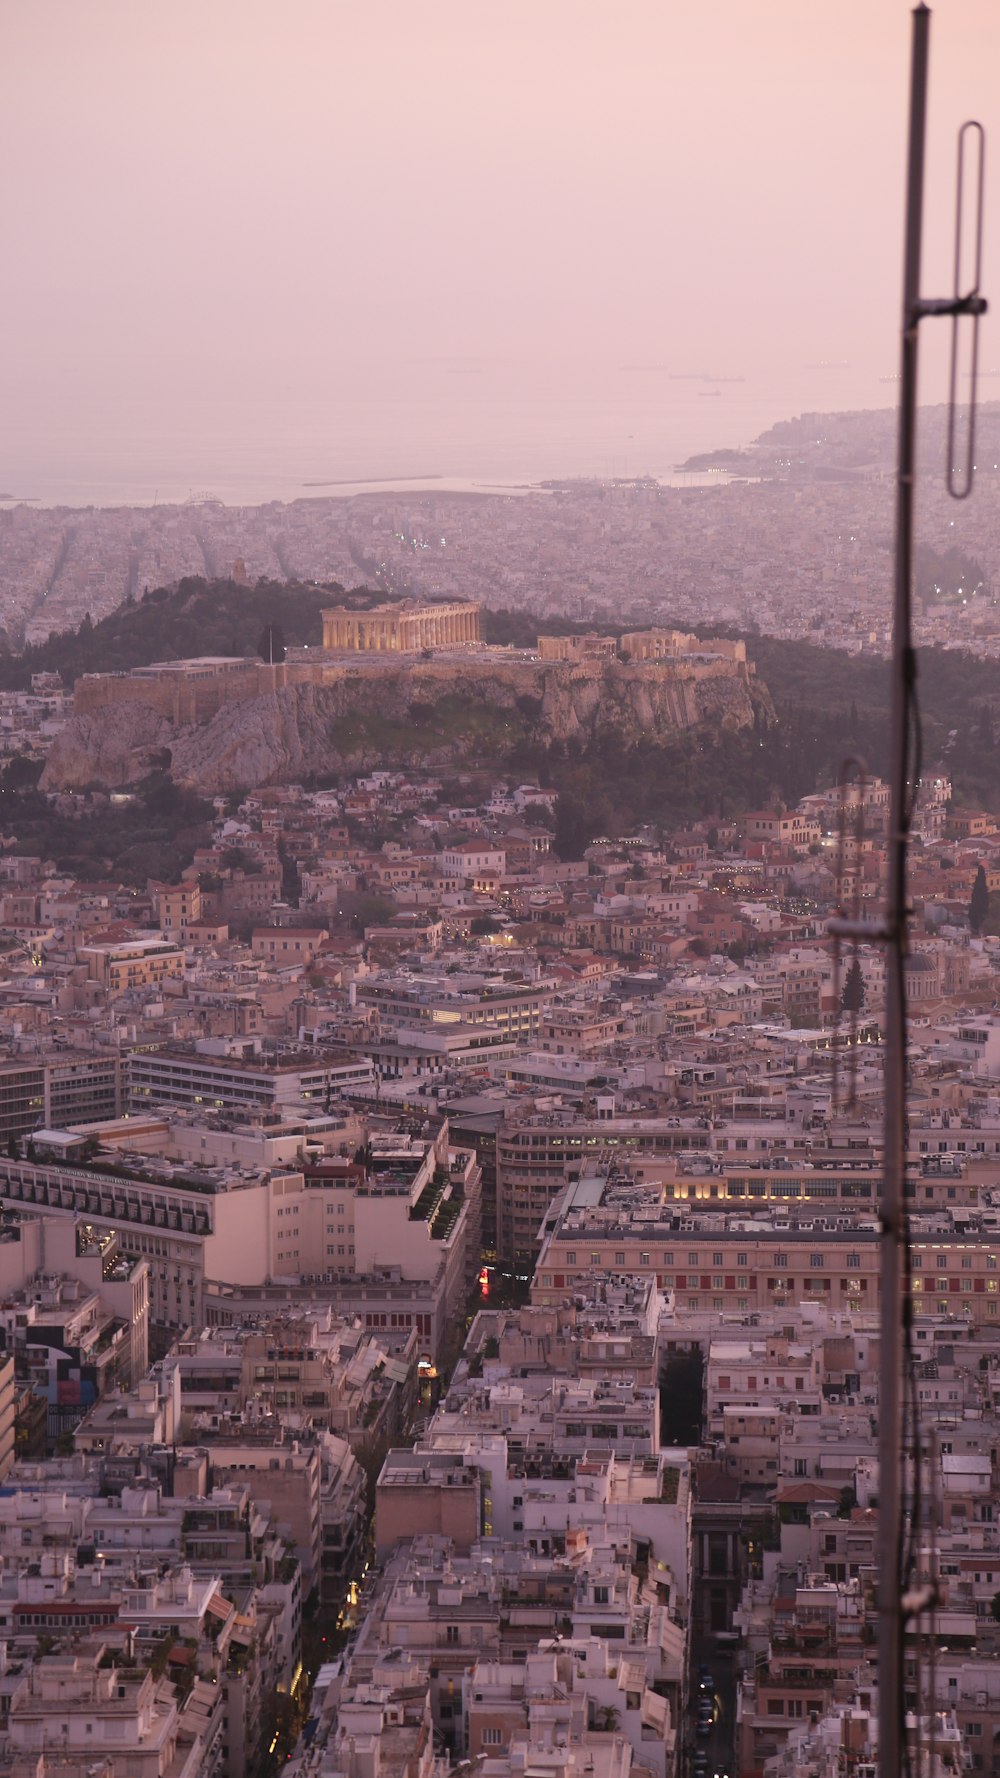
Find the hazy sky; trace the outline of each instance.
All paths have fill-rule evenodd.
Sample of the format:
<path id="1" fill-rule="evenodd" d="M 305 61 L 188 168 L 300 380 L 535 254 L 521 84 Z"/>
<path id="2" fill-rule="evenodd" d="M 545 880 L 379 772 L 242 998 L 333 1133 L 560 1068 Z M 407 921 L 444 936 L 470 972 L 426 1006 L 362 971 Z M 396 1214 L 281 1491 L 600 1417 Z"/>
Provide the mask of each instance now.
<path id="1" fill-rule="evenodd" d="M 34 401 L 71 420 L 99 395 L 187 404 L 194 416 L 213 403 L 279 394 L 293 424 L 296 393 L 384 375 L 401 363 L 443 359 L 457 373 L 482 359 L 532 365 L 662 365 L 786 378 L 810 360 L 845 359 L 870 379 L 896 368 L 909 7 L 900 0 L 84 0 L 4 0 L 0 12 L 0 156 L 4 170 L 2 309 L 8 420 Z M 932 24 L 931 145 L 925 289 L 949 283 L 954 129 L 964 115 L 980 115 L 1000 156 L 1000 2 L 940 0 Z M 987 291 L 1000 304 L 1000 169 L 987 220 Z M 993 320 L 986 322 L 984 362 L 1000 361 Z"/>

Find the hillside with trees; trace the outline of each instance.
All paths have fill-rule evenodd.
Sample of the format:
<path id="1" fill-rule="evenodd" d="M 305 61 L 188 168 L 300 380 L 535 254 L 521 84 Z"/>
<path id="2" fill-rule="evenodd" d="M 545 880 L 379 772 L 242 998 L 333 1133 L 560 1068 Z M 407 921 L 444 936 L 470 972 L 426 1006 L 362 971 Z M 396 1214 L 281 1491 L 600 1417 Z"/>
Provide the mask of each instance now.
<path id="1" fill-rule="evenodd" d="M 887 663 L 876 657 L 854 657 L 806 642 L 749 636 L 747 649 L 771 695 L 777 718 L 733 733 L 704 726 L 664 738 L 641 737 L 626 743 L 616 731 L 598 731 L 586 744 L 554 741 L 543 735 L 526 709 L 505 725 L 505 758 L 492 761 L 559 791 L 556 845 L 564 856 L 578 855 L 596 834 L 615 835 L 644 822 L 667 825 L 697 818 L 723 819 L 777 799 L 790 806 L 804 794 L 834 782 L 842 760 L 857 755 L 873 773 L 886 773 L 890 682 Z M 58 671 L 68 685 L 85 671 L 123 671 L 158 659 L 200 654 L 245 655 L 321 642 L 321 611 L 332 599 L 362 609 L 385 601 L 383 591 L 261 583 L 254 588 L 190 578 L 123 607 L 101 623 L 56 637 L 17 656 L 0 656 L 0 687 L 24 687 L 33 671 Z M 14 759 L 0 776 L 0 830 L 16 833 L 19 846 L 52 857 L 63 868 L 101 876 L 109 859 L 140 850 L 144 866 L 159 846 L 165 849 L 157 874 L 188 849 L 205 815 L 204 807 L 166 810 L 162 781 L 140 803 L 119 829 L 110 813 L 89 836 L 67 817 L 56 818 L 35 788 L 38 768 Z M 956 652 L 925 649 L 918 658 L 923 761 L 950 771 L 958 803 L 1000 809 L 1000 780 L 994 760 L 1000 708 L 995 664 Z M 533 646 L 540 628 L 571 634 L 596 626 L 549 621 L 521 611 L 488 610 L 482 614 L 485 640 L 521 648 Z"/>
<path id="2" fill-rule="evenodd" d="M 360 588 L 348 593 L 335 581 L 324 585 L 259 581 L 254 587 L 190 576 L 173 587 L 150 590 L 140 599 L 127 601 L 95 625 L 87 617 L 78 630 L 53 634 L 46 642 L 28 646 L 21 653 L 0 652 L 0 690 L 24 689 L 35 672 L 58 672 L 69 688 L 81 675 L 94 672 L 123 672 L 161 660 L 210 655 L 242 657 L 259 654 L 264 636 L 273 628 L 285 647 L 316 646 L 322 642 L 321 611 L 333 602 L 363 609 L 386 602 L 386 593 Z"/>

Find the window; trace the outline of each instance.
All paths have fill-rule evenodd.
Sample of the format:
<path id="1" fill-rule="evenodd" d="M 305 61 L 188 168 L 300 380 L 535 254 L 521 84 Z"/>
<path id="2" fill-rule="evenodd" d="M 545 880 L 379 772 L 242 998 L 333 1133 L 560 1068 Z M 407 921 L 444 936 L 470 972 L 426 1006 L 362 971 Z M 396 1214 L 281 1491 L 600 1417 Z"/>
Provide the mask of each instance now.
<path id="1" fill-rule="evenodd" d="M 788 1258 L 787 1253 L 774 1253 L 774 1264 L 776 1268 L 787 1268 L 788 1264 Z"/>
<path id="2" fill-rule="evenodd" d="M 846 1265 L 848 1269 L 860 1269 L 861 1263 L 861 1257 L 859 1253 L 848 1253 L 846 1257 Z"/>
<path id="3" fill-rule="evenodd" d="M 823 1269 L 825 1262 L 825 1256 L 821 1253 L 810 1253 L 810 1267 L 813 1269 Z"/>
<path id="4" fill-rule="evenodd" d="M 502 1730 L 498 1727 L 484 1727 L 481 1736 L 481 1741 L 484 1746 L 501 1746 L 503 1741 Z"/>
<path id="5" fill-rule="evenodd" d="M 722 1252 L 713 1252 L 712 1261 L 713 1266 L 720 1267 L 723 1265 L 724 1261 Z"/>
<path id="6" fill-rule="evenodd" d="M 948 1260 L 946 1254 L 938 1254 L 936 1259 L 937 1269 L 942 1270 L 947 1268 Z"/>
<path id="7" fill-rule="evenodd" d="M 615 1265 L 621 1267 L 625 1267 L 625 1251 L 615 1251 Z"/>
<path id="8" fill-rule="evenodd" d="M 609 1603 L 609 1588 L 604 1585 L 594 1585 L 594 1600 L 595 1604 L 601 1604 L 605 1605 Z"/>
<path id="9" fill-rule="evenodd" d="M 699 1256 L 697 1252 L 688 1252 L 688 1265 L 696 1266 L 699 1262 Z"/>
<path id="10" fill-rule="evenodd" d="M 640 1265 L 649 1267 L 650 1262 L 650 1255 L 647 1251 L 640 1253 Z"/>
<path id="11" fill-rule="evenodd" d="M 450 1644 L 458 1644 L 459 1640 L 459 1627 L 456 1625 L 446 1625 L 446 1642 Z"/>
<path id="12" fill-rule="evenodd" d="M 566 1264 L 569 1266 L 575 1266 L 577 1263 L 577 1256 L 575 1252 L 567 1252 L 566 1257 Z"/>

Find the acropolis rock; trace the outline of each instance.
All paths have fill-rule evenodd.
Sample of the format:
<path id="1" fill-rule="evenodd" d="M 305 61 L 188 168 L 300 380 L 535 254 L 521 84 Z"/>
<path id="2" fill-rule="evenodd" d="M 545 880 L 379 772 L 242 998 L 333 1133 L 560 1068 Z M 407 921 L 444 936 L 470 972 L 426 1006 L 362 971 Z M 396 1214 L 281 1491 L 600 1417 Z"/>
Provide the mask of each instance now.
<path id="1" fill-rule="evenodd" d="M 383 655 L 358 663 L 345 658 L 267 669 L 220 668 L 225 690 L 213 689 L 201 720 L 184 720 L 190 709 L 165 693 L 146 675 L 122 676 L 105 697 L 99 680 L 81 681 L 75 715 L 51 748 L 42 782 L 44 790 L 96 784 L 117 788 L 142 776 L 158 752 L 169 747 L 172 776 L 208 794 L 381 767 L 433 769 L 501 761 L 519 740 L 586 742 L 603 729 L 615 729 L 627 744 L 644 736 L 655 741 L 696 726 L 733 731 L 774 716 L 769 694 L 745 662 L 729 660 L 624 663 L 614 659 L 548 663 L 485 650 L 458 660 Z"/>

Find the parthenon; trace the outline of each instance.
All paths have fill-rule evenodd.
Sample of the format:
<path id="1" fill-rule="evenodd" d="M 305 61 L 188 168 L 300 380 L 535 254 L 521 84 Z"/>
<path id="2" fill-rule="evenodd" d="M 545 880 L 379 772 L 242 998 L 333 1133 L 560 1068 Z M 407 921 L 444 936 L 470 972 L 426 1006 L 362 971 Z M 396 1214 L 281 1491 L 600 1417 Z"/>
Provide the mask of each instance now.
<path id="1" fill-rule="evenodd" d="M 323 611 L 323 648 L 332 651 L 410 652 L 479 642 L 480 636 L 480 606 L 476 603 L 457 602 L 437 605 L 419 605 L 412 603 L 388 604 L 366 611 L 333 608 Z"/>

